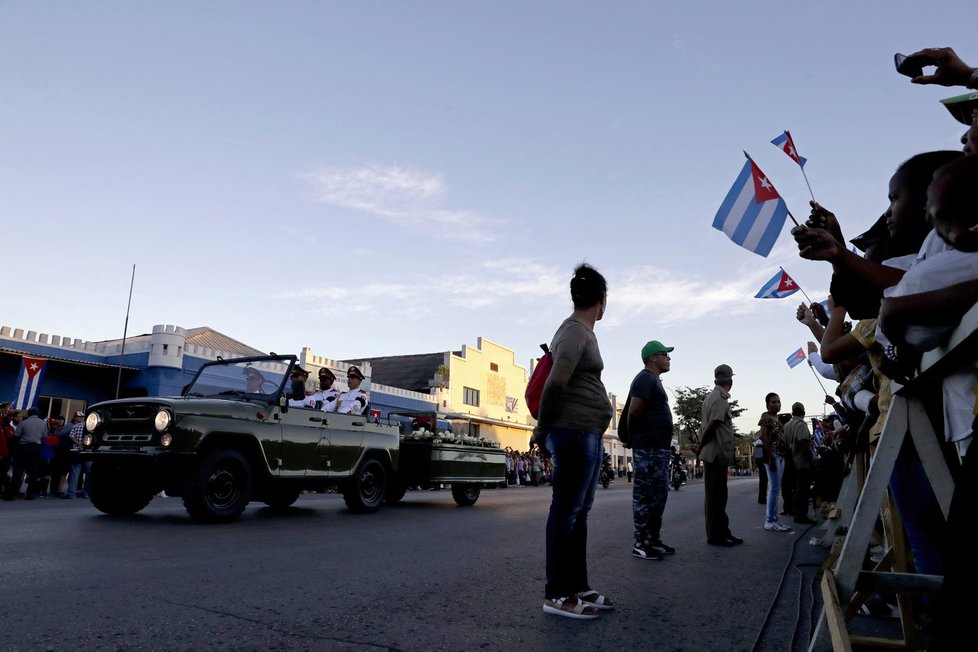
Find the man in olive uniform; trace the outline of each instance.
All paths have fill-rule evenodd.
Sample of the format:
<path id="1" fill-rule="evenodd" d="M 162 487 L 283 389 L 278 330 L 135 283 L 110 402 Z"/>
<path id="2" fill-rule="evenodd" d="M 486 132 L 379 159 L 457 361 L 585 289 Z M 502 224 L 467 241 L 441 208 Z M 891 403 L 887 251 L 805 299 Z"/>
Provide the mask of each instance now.
<path id="1" fill-rule="evenodd" d="M 734 375 L 730 366 L 722 364 L 715 368 L 715 387 L 705 399 L 702 407 L 699 458 L 704 465 L 705 519 L 708 544 L 727 547 L 743 543 L 743 539 L 733 535 L 729 528 L 729 519 L 725 511 L 728 497 L 727 484 L 727 467 L 735 461 L 734 433 L 729 401 Z"/>
<path id="2" fill-rule="evenodd" d="M 795 472 L 795 483 L 793 495 L 794 505 L 793 511 L 795 523 L 807 525 L 817 522 L 808 517 L 814 458 L 811 445 L 812 441 L 808 425 L 805 420 L 805 406 L 799 402 L 795 402 L 792 406 L 792 418 L 784 427 L 784 434 L 785 442 L 790 450 Z"/>

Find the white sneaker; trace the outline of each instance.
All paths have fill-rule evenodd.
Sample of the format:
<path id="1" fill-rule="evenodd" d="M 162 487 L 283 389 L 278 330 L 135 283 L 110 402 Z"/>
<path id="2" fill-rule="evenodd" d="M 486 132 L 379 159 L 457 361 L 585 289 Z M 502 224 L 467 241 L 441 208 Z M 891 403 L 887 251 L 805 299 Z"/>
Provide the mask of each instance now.
<path id="1" fill-rule="evenodd" d="M 765 530 L 775 532 L 788 532 L 792 531 L 792 528 L 783 525 L 779 522 L 775 521 L 770 523 L 765 523 L 764 528 Z"/>

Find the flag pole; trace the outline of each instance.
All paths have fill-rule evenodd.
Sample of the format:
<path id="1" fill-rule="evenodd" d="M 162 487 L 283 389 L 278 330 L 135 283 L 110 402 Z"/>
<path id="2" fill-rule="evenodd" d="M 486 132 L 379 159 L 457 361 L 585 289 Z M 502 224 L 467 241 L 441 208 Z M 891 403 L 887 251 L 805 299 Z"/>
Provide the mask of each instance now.
<path id="1" fill-rule="evenodd" d="M 797 282 L 793 278 L 788 275 L 798 288 L 798 289 L 805 297 L 809 304 L 813 303 L 812 301 Z M 783 273 L 788 274 L 780 265 L 779 268 Z"/>
<path id="2" fill-rule="evenodd" d="M 805 180 L 811 196 L 813 202 L 817 202 L 815 198 L 805 170 L 803 166 L 799 165 L 803 174 Z M 793 139 L 790 134 L 789 130 L 785 130 L 784 133 L 788 138 L 789 142 L 793 145 Z M 797 156 L 797 149 L 796 154 Z"/>
<path id="3" fill-rule="evenodd" d="M 825 396 L 828 396 L 828 393 L 825 388 L 818 374 L 814 369 L 814 367 L 808 358 L 806 356 L 806 360 L 812 372 L 820 386 Z"/>
<path id="4" fill-rule="evenodd" d="M 787 205 L 785 202 L 785 209 L 788 215 L 791 219 L 795 226 L 800 226 L 799 222 L 796 219 L 787 207 Z M 746 158 L 753 163 L 751 156 L 745 151 L 747 150 L 742 150 Z M 783 202 L 783 197 L 782 200 Z"/>
<path id="5" fill-rule="evenodd" d="M 135 264 L 133 264 L 129 294 L 125 319 L 123 336 L 117 376 L 117 385 L 115 395 L 115 399 L 118 399 L 120 390 L 122 369 L 124 357 L 127 333 L 129 314 L 130 314 L 131 300 L 134 282 Z"/>

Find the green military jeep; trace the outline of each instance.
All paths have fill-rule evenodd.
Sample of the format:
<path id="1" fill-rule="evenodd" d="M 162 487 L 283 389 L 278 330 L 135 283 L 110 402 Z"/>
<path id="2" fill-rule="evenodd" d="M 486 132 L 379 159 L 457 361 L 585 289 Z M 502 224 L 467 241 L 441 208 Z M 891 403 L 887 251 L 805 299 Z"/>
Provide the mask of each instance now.
<path id="1" fill-rule="evenodd" d="M 81 459 L 93 461 L 91 501 L 98 510 L 115 516 L 138 513 L 160 492 L 181 497 L 189 514 L 198 521 L 225 522 L 236 519 L 252 499 L 281 510 L 293 504 L 303 490 L 340 489 L 351 512 L 372 512 L 403 497 L 405 486 L 442 481 L 450 482 L 458 504 L 473 505 L 483 484 L 503 482 L 505 458 L 499 448 L 481 450 L 474 456 L 469 446 L 456 446 L 451 478 L 433 477 L 420 471 L 400 468 L 401 427 L 397 422 L 382 423 L 359 415 L 327 413 L 315 408 L 289 407 L 286 387 L 296 356 L 269 355 L 209 362 L 202 366 L 178 397 L 151 397 L 109 401 L 90 406 L 86 418 Z M 445 458 L 445 450 L 430 455 Z"/>

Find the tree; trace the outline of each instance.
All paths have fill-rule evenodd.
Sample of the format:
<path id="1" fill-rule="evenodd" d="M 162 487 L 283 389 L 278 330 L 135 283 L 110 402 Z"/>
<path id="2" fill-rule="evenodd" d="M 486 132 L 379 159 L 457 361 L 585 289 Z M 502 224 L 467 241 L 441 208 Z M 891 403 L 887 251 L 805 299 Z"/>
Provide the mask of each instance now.
<path id="1" fill-rule="evenodd" d="M 711 392 L 712 388 L 706 386 L 693 388 L 694 387 L 683 386 L 675 389 L 675 399 L 674 412 L 677 418 L 677 424 L 681 433 L 680 440 L 680 448 L 689 448 L 694 444 L 698 444 L 698 434 L 701 424 L 702 405 L 707 395 Z M 730 401 L 731 414 L 735 418 L 741 415 L 747 409 L 739 407 L 737 400 Z M 733 430 L 736 434 L 736 425 Z"/>

